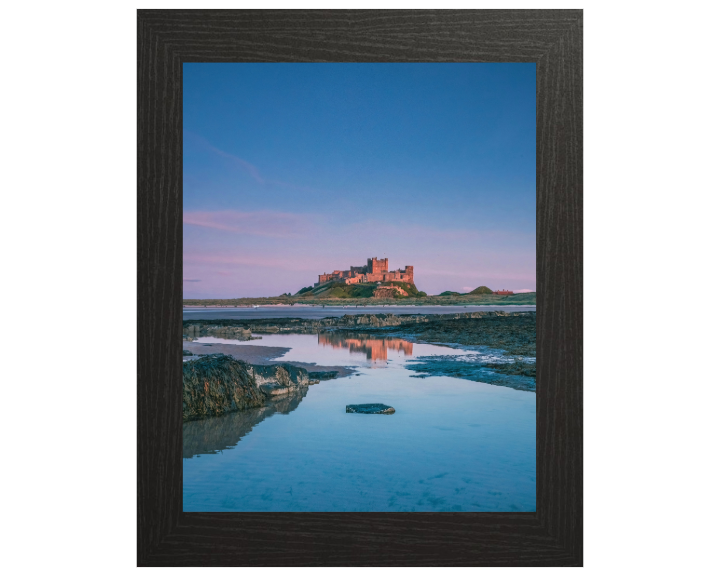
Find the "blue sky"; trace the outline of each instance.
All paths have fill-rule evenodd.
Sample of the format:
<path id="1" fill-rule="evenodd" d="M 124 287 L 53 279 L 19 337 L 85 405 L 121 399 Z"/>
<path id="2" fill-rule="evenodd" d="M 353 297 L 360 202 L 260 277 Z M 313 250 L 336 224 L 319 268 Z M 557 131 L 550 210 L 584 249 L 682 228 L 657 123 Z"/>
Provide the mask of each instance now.
<path id="1" fill-rule="evenodd" d="M 320 273 L 364 264 L 368 257 L 388 257 L 391 270 L 413 264 L 417 288 L 434 295 L 446 290 L 465 291 L 484 284 L 494 289 L 535 290 L 535 64 L 199 64 L 184 64 L 184 251 L 184 298 L 222 298 L 279 295 L 313 284 Z"/>

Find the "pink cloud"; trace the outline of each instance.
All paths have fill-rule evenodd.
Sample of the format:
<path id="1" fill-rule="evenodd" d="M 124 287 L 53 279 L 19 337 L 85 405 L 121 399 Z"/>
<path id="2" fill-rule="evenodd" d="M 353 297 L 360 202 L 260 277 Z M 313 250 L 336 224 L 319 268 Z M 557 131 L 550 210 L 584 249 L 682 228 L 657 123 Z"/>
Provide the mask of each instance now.
<path id="1" fill-rule="evenodd" d="M 442 228 L 424 225 L 414 224 L 405 221 L 387 222 L 370 219 L 345 227 L 355 233 L 366 235 L 371 234 L 381 236 L 398 236 L 402 238 L 411 238 L 447 241 L 462 243 L 466 242 L 479 241 L 485 243 L 504 244 L 510 241 L 517 241 L 519 234 L 495 230 L 479 230 L 456 228 Z M 534 234 L 530 235 L 534 238 Z"/>
<path id="2" fill-rule="evenodd" d="M 318 266 L 317 263 L 309 262 L 300 259 L 286 258 L 258 257 L 242 255 L 227 255 L 214 253 L 210 254 L 206 253 L 190 253 L 183 256 L 184 266 L 188 264 L 214 267 L 217 265 L 229 266 L 256 267 L 304 272 L 313 272 L 312 277 L 318 274 L 317 270 Z"/>
<path id="3" fill-rule="evenodd" d="M 513 280 L 520 280 L 524 282 L 528 280 L 534 281 L 535 277 L 517 277 L 509 278 L 507 273 L 502 271 L 498 272 L 491 272 L 483 271 L 475 272 L 464 270 L 459 271 L 441 270 L 422 267 L 422 271 L 424 275 L 446 277 L 456 277 L 458 276 L 470 279 L 475 278 L 481 280 L 490 279 Z M 420 267 L 416 265 L 415 270 L 417 271 Z"/>
<path id="4" fill-rule="evenodd" d="M 211 212 L 197 211 L 183 212 L 183 221 L 185 225 L 197 226 L 241 234 L 280 238 L 293 238 L 306 237 L 310 234 L 318 219 L 313 215 L 304 215 L 269 211 L 245 212 L 228 210 Z"/>
<path id="5" fill-rule="evenodd" d="M 456 241 L 464 241 L 482 237 L 478 231 L 458 229 L 448 230 L 413 224 L 398 223 L 398 224 L 389 223 L 372 220 L 367 220 L 349 226 L 353 229 L 353 233 L 364 234 L 370 234 L 382 236 L 388 236 L 397 235 L 405 238 L 412 237 L 429 238 Z"/>

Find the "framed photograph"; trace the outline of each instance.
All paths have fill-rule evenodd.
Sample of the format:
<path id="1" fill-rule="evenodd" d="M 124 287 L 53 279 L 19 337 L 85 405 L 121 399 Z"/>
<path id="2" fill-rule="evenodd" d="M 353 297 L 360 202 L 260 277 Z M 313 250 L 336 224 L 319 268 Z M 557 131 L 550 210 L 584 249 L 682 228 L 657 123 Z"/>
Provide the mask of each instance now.
<path id="1" fill-rule="evenodd" d="M 289 10 L 139 10 L 138 15 L 138 566 L 582 566 L 582 10 Z"/>

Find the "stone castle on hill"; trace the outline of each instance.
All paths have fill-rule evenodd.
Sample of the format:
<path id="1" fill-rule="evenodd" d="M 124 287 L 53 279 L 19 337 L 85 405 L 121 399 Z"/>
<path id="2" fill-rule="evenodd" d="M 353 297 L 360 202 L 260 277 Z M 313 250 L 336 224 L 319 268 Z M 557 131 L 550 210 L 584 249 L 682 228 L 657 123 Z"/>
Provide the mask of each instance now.
<path id="1" fill-rule="evenodd" d="M 388 266 L 388 259 L 368 258 L 366 266 L 356 267 L 351 266 L 349 270 L 342 271 L 336 270 L 330 274 L 327 273 L 319 275 L 319 281 L 314 285 L 316 286 L 332 281 L 344 282 L 346 284 L 366 283 L 396 281 L 399 281 L 414 285 L 413 266 L 406 266 L 405 269 L 399 269 L 395 271 L 389 271 Z"/>

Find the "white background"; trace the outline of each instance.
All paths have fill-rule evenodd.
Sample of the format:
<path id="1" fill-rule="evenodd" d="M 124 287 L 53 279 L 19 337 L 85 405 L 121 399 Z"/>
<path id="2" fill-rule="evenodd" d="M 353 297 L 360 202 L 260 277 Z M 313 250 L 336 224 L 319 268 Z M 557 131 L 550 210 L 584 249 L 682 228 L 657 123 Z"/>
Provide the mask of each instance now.
<path id="1" fill-rule="evenodd" d="M 585 341 L 585 574 L 706 574 L 715 569 L 718 529 L 710 521 L 718 515 L 718 233 L 718 54 L 713 3 L 603 2 L 516 3 L 444 2 L 442 8 L 585 8 Z M 43 573 L 113 574 L 130 572 L 135 567 L 135 322 L 136 4 L 88 2 L 13 3 L 3 8 L 2 41 L 2 209 L 0 213 L 2 249 L 2 417 L 3 571 L 8 574 Z M 438 3 L 285 3 L 272 7 L 437 7 Z M 146 3 L 146 7 L 201 7 L 184 1 Z M 213 2 L 212 7 L 266 7 L 270 4 Z M 308 575 L 317 569 L 295 570 Z"/>

